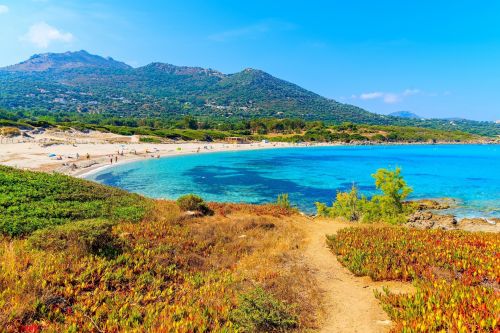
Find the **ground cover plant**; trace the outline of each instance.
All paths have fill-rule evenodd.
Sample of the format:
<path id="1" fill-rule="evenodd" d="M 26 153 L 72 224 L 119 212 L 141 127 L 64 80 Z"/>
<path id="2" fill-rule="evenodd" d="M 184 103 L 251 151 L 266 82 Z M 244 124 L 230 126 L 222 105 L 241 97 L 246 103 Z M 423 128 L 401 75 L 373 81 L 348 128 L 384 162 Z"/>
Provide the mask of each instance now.
<path id="1" fill-rule="evenodd" d="M 54 226 L 85 219 L 104 218 L 114 221 L 140 221 L 144 216 L 150 201 L 142 197 L 116 188 L 109 187 L 75 178 L 57 174 L 52 175 L 44 173 L 18 170 L 13 168 L 0 166 L 0 233 L 11 236 L 27 235 L 36 230 L 51 226 Z"/>
<path id="2" fill-rule="evenodd" d="M 412 294 L 392 294 L 388 291 L 376 294 L 395 323 L 392 332 L 498 332 L 500 319 L 500 240 L 496 234 L 474 233 L 459 231 L 423 230 L 384 226 L 384 227 L 349 228 L 339 231 L 337 235 L 327 236 L 327 244 L 337 256 L 339 261 L 356 275 L 369 276 L 375 280 L 392 280 L 415 281 L 416 292 Z"/>
<path id="3" fill-rule="evenodd" d="M 16 190 L 24 194 L 31 184 L 45 183 L 56 206 L 70 197 L 76 202 L 86 202 L 93 198 L 111 201 L 103 204 L 100 216 L 89 219 L 76 203 L 68 209 L 76 218 L 66 218 L 60 223 L 38 224 L 37 219 L 25 221 L 26 233 L 10 233 L 7 227 L 0 237 L 0 332 L 116 332 L 120 331 L 183 332 L 223 331 L 228 332 L 253 332 L 265 326 L 268 331 L 305 330 L 315 327 L 319 301 L 313 280 L 301 261 L 300 250 L 303 245 L 303 235 L 292 222 L 302 217 L 275 205 L 204 204 L 215 214 L 207 216 L 187 216 L 176 202 L 147 200 L 112 188 L 56 175 L 41 174 L 2 168 L 3 207 L 10 207 L 22 200 Z M 147 204 L 138 206 L 146 209 L 140 220 L 123 218 L 120 204 L 135 208 L 143 199 Z M 42 198 L 31 195 L 29 203 L 35 210 Z M 12 179 L 21 186 L 7 186 L 6 179 Z M 103 197 L 102 193 L 113 194 L 119 198 Z M 30 215 L 17 215 L 21 221 Z M 254 313 L 267 315 L 257 318 Z M 32 228 L 29 223 L 35 223 L 38 227 Z"/>

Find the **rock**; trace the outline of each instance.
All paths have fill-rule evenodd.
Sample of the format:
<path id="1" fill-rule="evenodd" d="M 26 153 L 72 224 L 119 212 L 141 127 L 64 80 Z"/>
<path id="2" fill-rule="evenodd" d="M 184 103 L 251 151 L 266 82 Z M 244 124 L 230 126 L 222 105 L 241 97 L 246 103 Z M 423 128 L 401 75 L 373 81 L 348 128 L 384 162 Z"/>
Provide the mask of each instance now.
<path id="1" fill-rule="evenodd" d="M 486 219 L 480 218 L 465 218 L 460 221 L 460 225 L 462 226 L 467 225 L 490 225 L 490 224 Z"/>
<path id="2" fill-rule="evenodd" d="M 500 225 L 500 218 L 490 218 L 489 221 L 493 223 L 493 224 Z"/>
<path id="3" fill-rule="evenodd" d="M 453 215 L 444 215 L 434 214 L 428 211 L 417 211 L 409 217 L 408 222 L 408 226 L 419 229 L 438 229 L 447 230 L 456 229 L 457 221 Z"/>
<path id="4" fill-rule="evenodd" d="M 433 219 L 435 222 L 432 228 L 434 229 L 449 230 L 456 229 L 457 227 L 457 221 L 454 215 L 443 215 L 433 214 Z"/>
<path id="5" fill-rule="evenodd" d="M 443 199 L 437 200 L 427 199 L 423 199 L 421 200 L 412 201 L 412 203 L 416 204 L 418 210 L 422 211 L 423 210 L 437 210 L 446 209 L 450 208 L 454 200 L 450 199 Z"/>
<path id="6" fill-rule="evenodd" d="M 500 220 L 493 218 L 491 222 L 483 218 L 465 218 L 460 221 L 459 226 L 460 229 L 468 231 L 472 231 L 495 232 L 500 232 L 500 224 L 496 223 L 497 222 L 493 220 Z"/>

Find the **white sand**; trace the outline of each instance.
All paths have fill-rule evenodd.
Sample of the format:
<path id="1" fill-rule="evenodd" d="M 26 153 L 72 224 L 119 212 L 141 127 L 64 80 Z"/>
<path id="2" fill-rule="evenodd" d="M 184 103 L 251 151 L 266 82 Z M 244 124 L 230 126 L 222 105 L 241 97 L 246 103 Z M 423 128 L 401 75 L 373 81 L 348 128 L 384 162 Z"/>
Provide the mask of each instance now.
<path id="1" fill-rule="evenodd" d="M 116 165 L 115 158 L 118 157 L 118 164 L 147 158 L 152 158 L 190 154 L 229 151 L 234 151 L 288 147 L 295 147 L 297 144 L 281 143 L 261 143 L 237 144 L 205 142 L 147 143 L 139 143 L 135 137 L 104 134 L 96 132 L 84 135 L 80 133 L 58 133 L 44 133 L 40 135 L 34 135 L 32 139 L 23 141 L 22 139 L 4 140 L 0 141 L 0 164 L 25 169 L 45 171 L 54 171 L 77 176 L 83 176 L 99 169 Z M 50 157 L 51 153 L 56 156 Z"/>

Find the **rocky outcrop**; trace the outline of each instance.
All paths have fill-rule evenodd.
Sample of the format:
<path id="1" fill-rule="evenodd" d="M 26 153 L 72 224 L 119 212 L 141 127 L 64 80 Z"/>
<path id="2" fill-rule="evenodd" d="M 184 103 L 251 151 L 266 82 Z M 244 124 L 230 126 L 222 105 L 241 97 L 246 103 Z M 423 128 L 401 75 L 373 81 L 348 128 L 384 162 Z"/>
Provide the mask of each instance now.
<path id="1" fill-rule="evenodd" d="M 441 199 L 437 200 L 433 199 L 422 199 L 420 200 L 411 201 L 415 206 L 416 204 L 416 209 L 420 211 L 429 210 L 438 210 L 447 209 L 457 204 L 456 203 L 453 199 Z"/>
<path id="2" fill-rule="evenodd" d="M 500 224 L 499 224 L 494 221 L 489 222 L 488 220 L 481 218 L 465 218 L 460 221 L 459 225 L 460 229 L 468 231 L 472 231 L 495 232 L 499 232 L 500 230 Z M 493 220 L 497 220 L 499 219 L 495 219 Z"/>
<path id="3" fill-rule="evenodd" d="M 457 228 L 457 222 L 456 218 L 452 215 L 443 215 L 435 214 L 431 212 L 427 211 L 418 211 L 409 217 L 408 222 L 408 226 L 419 229 L 434 229 L 451 230 Z"/>
<path id="4" fill-rule="evenodd" d="M 500 232 L 500 223 L 495 223 L 495 221 L 491 221 L 481 218 L 465 218 L 459 221 L 452 215 L 444 215 L 438 214 L 428 211 L 417 211 L 409 217 L 407 225 L 408 226 L 413 228 L 422 229 L 461 230 L 476 232 Z M 498 219 L 491 219 L 494 220 L 500 220 Z"/>

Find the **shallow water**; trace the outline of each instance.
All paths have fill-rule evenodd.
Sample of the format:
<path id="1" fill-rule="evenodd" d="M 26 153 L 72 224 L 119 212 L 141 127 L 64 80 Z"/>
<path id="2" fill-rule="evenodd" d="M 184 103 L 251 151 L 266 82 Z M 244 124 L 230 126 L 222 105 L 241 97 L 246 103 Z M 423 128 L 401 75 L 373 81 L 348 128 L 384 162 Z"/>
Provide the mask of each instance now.
<path id="1" fill-rule="evenodd" d="M 377 192 L 371 175 L 379 168 L 401 167 L 405 179 L 414 191 L 409 198 L 453 198 L 459 200 L 461 206 L 451 212 L 460 217 L 471 216 L 500 217 L 500 145 L 409 145 L 385 146 L 356 146 L 289 148 L 190 155 L 147 160 L 120 165 L 89 175 L 89 179 L 155 198 L 174 198 L 187 193 L 196 193 L 210 201 L 262 203 L 274 201 L 279 193 L 289 193 L 291 201 L 304 211 L 314 212 L 314 201 L 331 202 L 337 191 L 349 190 L 354 182 L 362 192 L 369 196 Z"/>

